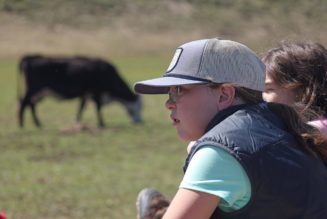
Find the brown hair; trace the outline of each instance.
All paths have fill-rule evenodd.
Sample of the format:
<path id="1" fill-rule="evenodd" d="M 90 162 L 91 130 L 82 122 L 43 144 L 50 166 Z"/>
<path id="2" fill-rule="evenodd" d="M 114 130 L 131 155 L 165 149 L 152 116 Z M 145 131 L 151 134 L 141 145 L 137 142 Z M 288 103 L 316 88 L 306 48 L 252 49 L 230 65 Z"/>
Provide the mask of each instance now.
<path id="1" fill-rule="evenodd" d="M 303 149 L 309 154 L 315 157 L 319 157 L 324 163 L 327 167 L 327 138 L 317 129 L 307 124 L 297 111 L 292 107 L 282 104 L 276 103 L 272 103 L 267 103 L 270 110 L 274 112 L 275 114 L 279 116 L 284 123 L 288 132 L 292 134 Z"/>
<path id="2" fill-rule="evenodd" d="M 308 115 L 308 119 L 313 119 L 311 114 L 308 112 L 316 112 L 317 115 L 327 116 L 327 69 L 327 50 L 320 43 L 306 42 L 293 43 L 287 42 L 282 42 L 278 48 L 271 49 L 262 59 L 266 66 L 266 73 L 269 74 L 276 83 L 283 87 L 294 89 L 299 98 L 297 102 L 302 108 L 301 112 Z"/>
<path id="3" fill-rule="evenodd" d="M 287 131 L 294 136 L 297 141 L 304 151 L 310 155 L 315 157 L 319 157 L 324 163 L 327 167 L 327 138 L 317 129 L 307 124 L 305 119 L 302 114 L 301 114 L 292 107 L 282 104 L 276 103 L 267 103 L 270 110 L 274 113 L 283 121 Z M 240 98 L 246 103 L 254 104 L 258 103 L 262 101 L 262 93 L 258 91 L 240 87 L 236 87 L 236 97 Z"/>
<path id="4" fill-rule="evenodd" d="M 235 87 L 236 91 L 236 92 L 235 96 L 241 99 L 247 103 L 253 104 L 258 103 L 263 101 L 262 97 L 262 93 L 263 92 L 241 87 Z"/>

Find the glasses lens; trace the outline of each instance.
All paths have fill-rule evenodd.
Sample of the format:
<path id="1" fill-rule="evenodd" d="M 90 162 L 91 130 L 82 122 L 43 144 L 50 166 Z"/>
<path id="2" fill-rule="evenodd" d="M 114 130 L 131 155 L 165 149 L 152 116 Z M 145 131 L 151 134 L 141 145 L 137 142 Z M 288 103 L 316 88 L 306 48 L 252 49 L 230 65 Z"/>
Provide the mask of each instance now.
<path id="1" fill-rule="evenodd" d="M 176 103 L 177 99 L 181 96 L 182 88 L 181 86 L 175 86 L 177 87 L 172 87 L 170 91 L 168 92 L 169 98 L 170 101 L 174 103 Z"/>
<path id="2" fill-rule="evenodd" d="M 196 86 L 192 85 L 188 85 L 190 86 L 177 86 L 171 87 L 168 93 L 169 97 L 169 101 L 173 103 L 176 103 L 181 96 L 185 93 L 189 91 Z M 206 84 L 196 85 L 199 86 L 204 86 L 215 89 L 222 85 L 223 84 L 213 83 L 204 83 Z"/>

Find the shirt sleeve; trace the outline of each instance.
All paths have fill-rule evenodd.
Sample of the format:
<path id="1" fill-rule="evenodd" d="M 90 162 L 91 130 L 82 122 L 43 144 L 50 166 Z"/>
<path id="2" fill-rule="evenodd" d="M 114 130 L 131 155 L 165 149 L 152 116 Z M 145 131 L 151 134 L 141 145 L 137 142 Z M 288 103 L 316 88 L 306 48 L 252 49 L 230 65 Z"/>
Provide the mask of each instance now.
<path id="1" fill-rule="evenodd" d="M 246 205 L 250 198 L 251 194 L 251 188 L 249 179 L 245 171 L 239 162 L 231 155 L 227 151 L 215 146 L 204 146 L 197 151 L 191 160 L 179 188 L 184 188 L 207 193 L 220 197 L 220 202 L 219 207 L 224 211 L 229 212 L 237 210 Z"/>

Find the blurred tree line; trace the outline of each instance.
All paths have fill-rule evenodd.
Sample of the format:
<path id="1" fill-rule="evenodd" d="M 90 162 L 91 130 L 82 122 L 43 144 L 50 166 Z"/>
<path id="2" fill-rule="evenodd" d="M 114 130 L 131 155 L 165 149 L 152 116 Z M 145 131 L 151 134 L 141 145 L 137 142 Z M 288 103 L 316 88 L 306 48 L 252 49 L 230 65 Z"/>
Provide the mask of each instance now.
<path id="1" fill-rule="evenodd" d="M 232 13 L 237 13 L 242 17 L 248 19 L 261 19 L 269 14 L 274 19 L 279 20 L 293 14 L 310 19 L 321 21 L 326 18 L 327 1 L 321 0 L 258 0 L 163 0 L 91 0 L 93 1 L 82 0 L 0 0 L 0 12 L 16 14 L 38 22 L 49 23 L 64 23 L 67 25 L 87 25 L 91 24 L 104 25 L 111 23 L 115 20 L 125 16 L 138 15 L 137 18 L 146 16 L 168 18 L 187 19 L 191 17 L 197 19 L 206 18 L 210 18 L 214 19 L 219 17 L 222 10 Z M 274 15 L 280 15 L 275 18 Z"/>

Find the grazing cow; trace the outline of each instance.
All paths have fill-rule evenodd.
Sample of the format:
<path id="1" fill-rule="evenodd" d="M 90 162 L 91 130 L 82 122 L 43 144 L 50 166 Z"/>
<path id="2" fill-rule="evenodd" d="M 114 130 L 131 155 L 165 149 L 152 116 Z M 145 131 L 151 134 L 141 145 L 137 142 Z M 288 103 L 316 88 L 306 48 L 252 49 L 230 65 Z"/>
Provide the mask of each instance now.
<path id="1" fill-rule="evenodd" d="M 51 94 L 63 99 L 80 98 L 80 105 L 76 119 L 79 123 L 82 117 L 82 113 L 87 99 L 90 98 L 95 102 L 99 128 L 105 126 L 101 111 L 101 106 L 114 100 L 118 101 L 123 104 L 131 117 L 135 123 L 141 122 L 141 100 L 140 96 L 133 93 L 129 87 L 119 75 L 115 67 L 103 60 L 94 58 L 78 57 L 47 57 L 39 55 L 27 55 L 20 60 L 19 67 L 20 72 L 24 75 L 26 90 L 25 94 L 20 97 L 19 113 L 19 123 L 20 127 L 24 127 L 24 111 L 28 105 L 31 109 L 32 115 L 35 125 L 40 127 L 41 123 L 37 116 L 35 106 L 37 102 L 47 95 Z"/>

